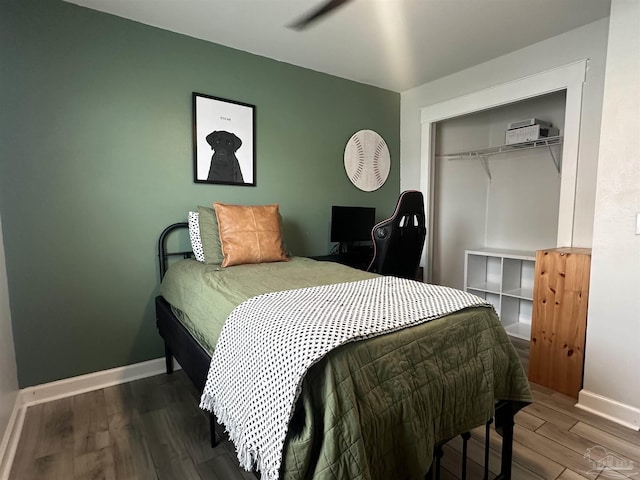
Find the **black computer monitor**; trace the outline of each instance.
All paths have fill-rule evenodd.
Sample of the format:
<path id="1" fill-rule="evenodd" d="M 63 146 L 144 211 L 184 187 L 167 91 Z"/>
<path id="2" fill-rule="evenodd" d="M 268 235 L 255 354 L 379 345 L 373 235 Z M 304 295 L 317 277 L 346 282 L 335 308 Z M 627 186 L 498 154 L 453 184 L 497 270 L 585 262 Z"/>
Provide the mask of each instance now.
<path id="1" fill-rule="evenodd" d="M 375 223 L 375 208 L 371 207 L 332 206 L 331 227 L 331 242 L 338 242 L 342 244 L 346 244 L 371 240 L 371 230 Z"/>

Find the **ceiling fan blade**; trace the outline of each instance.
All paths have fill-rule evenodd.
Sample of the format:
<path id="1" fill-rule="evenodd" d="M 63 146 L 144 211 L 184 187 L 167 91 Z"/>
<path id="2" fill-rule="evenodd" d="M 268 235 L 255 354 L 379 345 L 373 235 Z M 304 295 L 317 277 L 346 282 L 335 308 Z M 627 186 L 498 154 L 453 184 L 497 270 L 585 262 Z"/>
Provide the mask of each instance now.
<path id="1" fill-rule="evenodd" d="M 302 30 L 321 17 L 331 12 L 346 3 L 351 0 L 328 0 L 318 8 L 314 10 L 309 14 L 303 17 L 299 20 L 288 27 L 297 30 Z"/>

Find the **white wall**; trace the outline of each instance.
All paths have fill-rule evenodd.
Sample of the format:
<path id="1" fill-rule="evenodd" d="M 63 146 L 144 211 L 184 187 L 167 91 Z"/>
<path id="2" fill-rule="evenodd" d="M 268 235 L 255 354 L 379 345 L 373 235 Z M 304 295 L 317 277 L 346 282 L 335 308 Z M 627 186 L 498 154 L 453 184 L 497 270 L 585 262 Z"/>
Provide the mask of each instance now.
<path id="1" fill-rule="evenodd" d="M 636 214 L 640 212 L 640 3 L 636 0 L 613 0 L 610 21 L 598 170 L 593 242 L 584 385 L 580 398 L 582 404 L 585 391 L 613 400 L 629 407 L 629 422 L 640 428 L 640 290 L 640 235 L 635 234 Z"/>
<path id="2" fill-rule="evenodd" d="M 558 232 L 558 216 L 560 200 L 560 177 L 548 147 L 494 156 L 490 161 L 492 177 L 487 208 L 487 221 L 486 246 L 494 248 L 534 251 L 540 249 L 556 247 Z M 557 92 L 495 109 L 491 118 L 492 134 L 492 145 L 504 144 L 506 127 L 509 122 L 527 118 L 537 118 L 549 121 L 563 132 L 566 99 L 565 92 Z M 561 147 L 557 147 L 552 150 L 559 162 L 562 155 Z"/>
<path id="3" fill-rule="evenodd" d="M 11 322 L 7 278 L 4 251 L 1 218 L 0 221 L 0 446 L 7 430 L 8 423 L 16 401 L 18 393 L 17 371 Z M 0 450 L 0 457 L 3 455 Z"/>
<path id="4" fill-rule="evenodd" d="M 401 98 L 401 189 L 420 188 L 421 168 L 421 127 L 420 108 L 541 72 L 587 58 L 590 60 L 584 92 L 578 163 L 578 174 L 576 190 L 576 208 L 573 237 L 575 246 L 591 247 L 600 125 L 608 27 L 607 18 L 462 71 L 402 93 Z"/>

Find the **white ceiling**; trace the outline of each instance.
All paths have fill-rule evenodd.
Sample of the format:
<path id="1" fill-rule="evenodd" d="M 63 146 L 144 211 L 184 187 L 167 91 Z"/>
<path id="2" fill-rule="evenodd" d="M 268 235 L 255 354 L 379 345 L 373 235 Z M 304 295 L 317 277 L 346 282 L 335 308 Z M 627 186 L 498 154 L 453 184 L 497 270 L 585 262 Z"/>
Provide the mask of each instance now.
<path id="1" fill-rule="evenodd" d="M 608 16 L 611 0 L 353 0 L 300 32 L 287 27 L 325 0 L 66 0 L 73 3 L 169 30 L 318 71 L 399 92 L 406 90 Z"/>

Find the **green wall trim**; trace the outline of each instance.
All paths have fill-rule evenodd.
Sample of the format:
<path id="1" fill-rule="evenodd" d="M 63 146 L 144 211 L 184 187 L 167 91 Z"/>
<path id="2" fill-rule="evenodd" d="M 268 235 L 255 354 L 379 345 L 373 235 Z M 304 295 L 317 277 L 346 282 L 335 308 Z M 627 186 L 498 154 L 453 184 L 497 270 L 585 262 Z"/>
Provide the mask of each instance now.
<path id="1" fill-rule="evenodd" d="M 375 206 L 379 220 L 391 214 L 399 193 L 400 97 L 397 93 L 331 76 L 145 25 L 56 0 L 9 0 L 0 2 L 0 203 L 20 388 L 155 358 L 164 354 L 155 326 L 153 299 L 158 290 L 155 243 L 165 225 L 186 219 L 187 211 L 217 201 L 245 204 L 280 203 L 287 245 L 297 255 L 323 254 L 329 250 L 330 209 L 333 204 Z M 244 187 L 193 183 L 191 95 L 193 91 L 256 105 L 257 187 Z M 391 172 L 385 185 L 373 193 L 360 192 L 348 181 L 342 164 L 344 146 L 352 134 L 361 129 L 375 129 L 387 142 L 391 156 Z"/>

